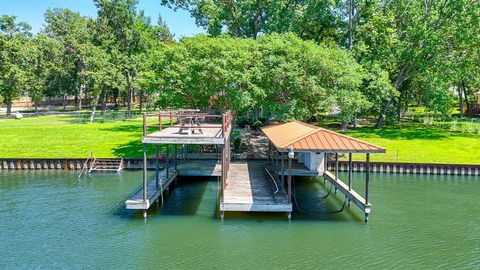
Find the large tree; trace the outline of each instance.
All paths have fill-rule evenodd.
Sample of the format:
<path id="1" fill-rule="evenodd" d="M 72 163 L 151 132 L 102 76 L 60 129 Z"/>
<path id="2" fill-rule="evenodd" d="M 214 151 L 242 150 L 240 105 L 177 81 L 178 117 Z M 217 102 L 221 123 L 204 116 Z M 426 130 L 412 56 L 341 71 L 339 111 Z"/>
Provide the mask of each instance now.
<path id="1" fill-rule="evenodd" d="M 24 89 L 27 78 L 26 70 L 27 68 L 27 52 L 28 40 L 31 36 L 29 25 L 23 22 L 17 22 L 15 16 L 1 16 L 0 19 L 0 96 L 2 96 L 7 106 L 7 115 L 11 114 L 12 103 L 14 99 L 18 97 Z"/>

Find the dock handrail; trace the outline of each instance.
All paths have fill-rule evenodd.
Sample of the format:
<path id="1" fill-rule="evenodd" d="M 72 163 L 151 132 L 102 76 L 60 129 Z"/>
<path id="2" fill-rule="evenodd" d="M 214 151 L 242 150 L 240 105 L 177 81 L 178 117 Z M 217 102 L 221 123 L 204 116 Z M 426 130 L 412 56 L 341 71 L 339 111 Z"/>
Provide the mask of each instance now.
<path id="1" fill-rule="evenodd" d="M 77 179 L 81 179 L 80 178 L 84 172 L 87 166 L 90 159 L 91 158 L 87 158 L 84 164 L 83 165 L 82 170 L 81 168 L 80 174 L 79 174 Z"/>
<path id="2" fill-rule="evenodd" d="M 273 176 L 267 168 L 265 168 L 266 173 L 269 175 L 275 185 L 276 189 L 277 190 L 273 193 L 275 194 L 279 192 L 279 188 Z"/>

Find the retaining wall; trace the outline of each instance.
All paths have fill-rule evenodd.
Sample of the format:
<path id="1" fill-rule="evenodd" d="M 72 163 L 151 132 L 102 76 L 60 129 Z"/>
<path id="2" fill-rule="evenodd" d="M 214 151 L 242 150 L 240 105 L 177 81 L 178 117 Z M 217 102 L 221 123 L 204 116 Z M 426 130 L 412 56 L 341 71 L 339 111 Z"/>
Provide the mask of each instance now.
<path id="1" fill-rule="evenodd" d="M 480 176 L 480 165 L 466 164 L 434 164 L 412 163 L 373 162 L 370 162 L 370 172 L 394 173 L 411 174 L 431 174 L 454 175 L 471 175 Z M 0 170 L 47 170 L 51 169 L 72 170 L 81 170 L 86 159 L 14 159 L 0 158 Z M 142 159 L 127 159 L 124 159 L 124 169 L 142 169 L 143 163 Z M 365 162 L 353 161 L 353 172 L 365 172 Z M 345 172 L 348 171 L 348 161 L 339 161 L 339 171 Z M 148 159 L 148 168 L 153 169 L 155 165 L 155 159 Z M 329 170 L 334 171 L 335 161 L 328 161 L 327 165 Z"/>

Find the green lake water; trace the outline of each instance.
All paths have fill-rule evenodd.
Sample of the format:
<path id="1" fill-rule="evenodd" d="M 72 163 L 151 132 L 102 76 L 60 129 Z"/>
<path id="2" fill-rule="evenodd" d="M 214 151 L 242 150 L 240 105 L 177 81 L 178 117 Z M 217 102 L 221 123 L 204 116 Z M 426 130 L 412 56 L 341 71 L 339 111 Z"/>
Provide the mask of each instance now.
<path id="1" fill-rule="evenodd" d="M 279 269 L 398 268 L 402 269 L 451 268 L 480 269 L 480 179 L 476 177 L 375 174 L 371 177 L 371 201 L 373 205 L 369 223 L 364 225 L 362 213 L 354 206 L 339 213 L 332 213 L 341 208 L 344 199 L 339 195 L 322 199 L 328 190 L 320 179 L 298 178 L 295 187 L 297 210 L 289 223 L 284 214 L 270 215 L 251 214 L 227 215 L 224 221 L 219 220 L 216 213 L 217 183 L 214 179 L 180 179 L 178 183 L 164 198 L 162 210 L 153 209 L 146 220 L 116 205 L 141 184 L 141 171 L 126 171 L 121 174 L 95 174 L 77 181 L 75 172 L 53 171 L 0 172 L 0 269 L 59 269 L 173 269 Z M 362 192 L 363 174 L 355 174 L 355 188 Z"/>

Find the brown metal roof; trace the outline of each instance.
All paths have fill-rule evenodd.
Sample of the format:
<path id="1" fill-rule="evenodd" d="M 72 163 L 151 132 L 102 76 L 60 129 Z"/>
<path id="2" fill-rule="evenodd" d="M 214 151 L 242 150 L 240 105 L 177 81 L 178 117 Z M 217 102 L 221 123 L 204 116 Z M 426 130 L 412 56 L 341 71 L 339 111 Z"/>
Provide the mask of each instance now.
<path id="1" fill-rule="evenodd" d="M 298 121 L 294 121 L 286 123 L 278 124 L 263 127 L 262 130 L 277 149 L 285 151 L 291 148 L 296 151 L 315 151 L 338 152 L 348 152 L 371 153 L 375 152 L 380 153 L 385 153 L 386 149 L 342 134 L 323 128 L 311 125 Z"/>

